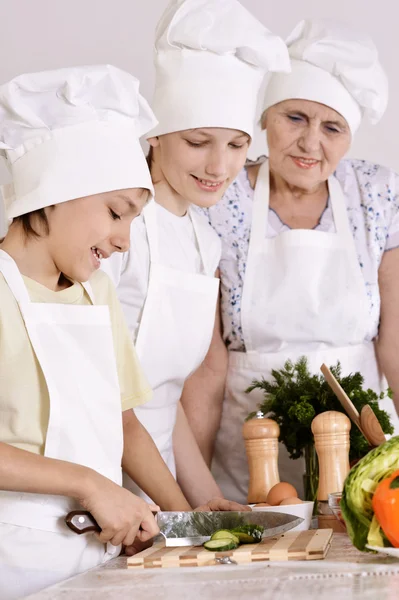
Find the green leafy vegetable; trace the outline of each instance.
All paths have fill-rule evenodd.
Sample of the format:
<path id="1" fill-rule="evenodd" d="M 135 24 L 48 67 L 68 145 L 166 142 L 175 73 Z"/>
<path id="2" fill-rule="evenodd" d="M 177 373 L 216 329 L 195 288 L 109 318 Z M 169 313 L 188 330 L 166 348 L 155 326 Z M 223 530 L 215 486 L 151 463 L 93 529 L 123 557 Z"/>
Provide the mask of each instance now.
<path id="1" fill-rule="evenodd" d="M 366 550 L 366 544 L 377 546 L 392 546 L 384 535 L 374 515 L 372 507 L 372 499 L 375 489 L 382 480 L 388 477 L 399 468 L 399 436 L 392 438 L 387 442 L 372 450 L 353 467 L 346 478 L 340 506 L 347 530 L 353 544 L 360 550 Z"/>
<path id="2" fill-rule="evenodd" d="M 291 458 L 298 458 L 303 455 L 305 448 L 314 442 L 311 430 L 311 423 L 314 417 L 323 412 L 332 410 L 341 412 L 345 412 L 335 395 L 325 380 L 322 374 L 311 374 L 308 368 L 307 358 L 303 356 L 294 364 L 290 361 L 286 361 L 282 370 L 272 370 L 273 380 L 254 381 L 246 391 L 250 393 L 253 389 L 261 389 L 264 393 L 264 401 L 259 405 L 259 409 L 266 415 L 276 420 L 280 427 L 280 440 L 286 447 Z M 378 395 L 372 389 L 364 390 L 363 385 L 364 380 L 361 374 L 357 372 L 344 377 L 341 374 L 341 367 L 339 362 L 331 370 L 359 412 L 366 405 L 370 405 L 377 417 L 384 432 L 390 434 L 393 430 L 388 413 L 379 407 L 378 401 L 387 395 L 391 395 L 390 391 Z M 352 426 L 350 434 L 350 460 L 362 458 L 369 450 L 368 443 L 356 426 Z M 255 412 L 250 414 L 248 418 L 255 416 Z"/>

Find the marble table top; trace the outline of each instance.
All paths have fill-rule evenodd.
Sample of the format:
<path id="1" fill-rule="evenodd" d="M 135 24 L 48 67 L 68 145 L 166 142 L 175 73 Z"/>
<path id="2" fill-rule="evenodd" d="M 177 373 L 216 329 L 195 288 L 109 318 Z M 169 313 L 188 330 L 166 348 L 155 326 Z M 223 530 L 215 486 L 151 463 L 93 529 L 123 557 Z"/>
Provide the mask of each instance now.
<path id="1" fill-rule="evenodd" d="M 29 600 L 108 600 L 112 599 L 179 600 L 235 600 L 263 598 L 281 600 L 308 600 L 313 597 L 319 600 L 397 600 L 399 596 L 399 560 L 357 551 L 352 545 L 346 534 L 334 534 L 332 545 L 326 559 L 319 561 L 272 563 L 260 563 L 236 566 L 222 565 L 212 567 L 133 570 L 126 569 L 126 557 L 119 557 L 106 564 L 29 597 Z"/>

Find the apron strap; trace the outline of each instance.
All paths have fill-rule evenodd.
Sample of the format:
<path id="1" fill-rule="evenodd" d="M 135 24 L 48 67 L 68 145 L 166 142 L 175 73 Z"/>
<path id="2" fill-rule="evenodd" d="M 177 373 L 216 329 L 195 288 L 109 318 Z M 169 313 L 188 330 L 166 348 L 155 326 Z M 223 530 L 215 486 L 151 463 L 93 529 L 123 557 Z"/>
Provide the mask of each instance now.
<path id="1" fill-rule="evenodd" d="M 359 288 L 364 290 L 364 295 L 363 299 L 367 308 L 366 285 L 359 261 L 357 249 L 354 237 L 351 228 L 343 190 L 338 180 L 332 175 L 328 181 L 329 190 L 334 221 L 336 229 L 336 233 L 340 235 L 344 241 L 347 249 L 347 259 L 351 266 L 353 274 Z M 359 303 L 359 310 L 361 310 L 361 303 Z M 363 309 L 368 313 L 368 308 Z"/>
<path id="2" fill-rule="evenodd" d="M 195 212 L 190 205 L 188 212 L 193 226 L 193 227 L 198 246 L 200 256 L 203 270 L 206 275 L 214 277 L 215 273 L 211 271 L 209 262 L 210 260 L 207 256 L 205 252 L 206 246 L 205 240 L 201 234 L 201 228 L 199 222 L 200 217 Z"/>
<path id="3" fill-rule="evenodd" d="M 93 290 L 91 284 L 88 282 L 83 282 L 85 283 L 81 283 L 81 284 L 85 290 L 90 299 L 92 304 L 95 305 L 95 298 Z"/>
<path id="4" fill-rule="evenodd" d="M 264 241 L 267 232 L 270 196 L 270 182 L 269 161 L 266 159 L 259 169 L 258 176 L 254 192 L 253 207 L 253 215 L 251 227 L 251 232 L 249 254 L 252 249 L 257 249 L 259 243 Z M 334 222 L 336 228 L 336 232 L 344 237 L 353 244 L 353 237 L 349 222 L 344 195 L 340 184 L 335 176 L 330 176 L 328 180 L 328 187 Z"/>
<path id="5" fill-rule="evenodd" d="M 241 325 L 247 353 L 255 352 L 251 334 L 250 317 L 252 309 L 254 289 L 254 282 L 256 279 L 256 274 L 254 270 L 256 255 L 263 244 L 265 240 L 268 221 L 269 203 L 269 192 L 270 188 L 269 179 L 269 163 L 267 158 L 264 163 L 260 166 L 254 192 L 251 228 L 242 297 L 241 304 Z"/>
<path id="6" fill-rule="evenodd" d="M 15 262 L 9 254 L 2 250 L 0 250 L 0 271 L 19 305 L 26 303 L 31 303 L 30 297 L 22 276 Z M 95 303 L 95 297 L 90 282 L 81 283 L 94 306 Z"/>
<path id="7" fill-rule="evenodd" d="M 155 201 L 151 200 L 145 207 L 142 212 L 146 228 L 147 237 L 149 246 L 150 264 L 155 264 L 159 263 L 158 233 L 158 227 Z"/>
<path id="8" fill-rule="evenodd" d="M 2 250 L 0 250 L 0 271 L 3 275 L 6 282 L 19 305 L 31 302 L 30 297 L 22 276 L 14 260 L 9 254 Z"/>
<path id="9" fill-rule="evenodd" d="M 145 223 L 150 255 L 150 264 L 160 264 L 159 255 L 158 224 L 158 220 L 156 208 L 156 202 L 152 199 L 142 212 Z M 214 273 L 210 273 L 210 269 L 209 265 L 205 259 L 206 255 L 204 251 L 206 246 L 205 242 L 202 238 L 199 227 L 196 214 L 192 211 L 190 206 L 189 211 L 189 216 L 191 220 L 198 245 L 200 257 L 205 274 L 214 276 Z"/>
<path id="10" fill-rule="evenodd" d="M 265 239 L 267 230 L 270 198 L 270 183 L 269 162 L 267 158 L 260 167 L 254 191 L 252 219 L 247 263 L 249 262 L 254 252 L 257 252 L 259 246 Z"/>
<path id="11" fill-rule="evenodd" d="M 331 205 L 336 232 L 346 238 L 347 241 L 353 242 L 353 237 L 350 227 L 345 199 L 341 185 L 335 176 L 330 176 L 328 180 L 328 186 Z"/>

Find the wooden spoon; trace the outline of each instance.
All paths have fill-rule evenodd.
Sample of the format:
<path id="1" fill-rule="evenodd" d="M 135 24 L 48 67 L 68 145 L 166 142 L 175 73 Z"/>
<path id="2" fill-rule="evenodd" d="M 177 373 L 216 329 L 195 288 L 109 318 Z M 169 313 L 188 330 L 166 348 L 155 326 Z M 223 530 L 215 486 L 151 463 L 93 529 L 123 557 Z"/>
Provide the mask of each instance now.
<path id="1" fill-rule="evenodd" d="M 323 363 L 320 369 L 324 376 L 328 384 L 335 394 L 343 407 L 351 419 L 357 426 L 366 438 L 367 437 L 362 429 L 359 412 L 357 410 L 350 399 L 328 367 Z"/>
<path id="2" fill-rule="evenodd" d="M 377 446 L 387 441 L 380 424 L 375 414 L 369 405 L 365 405 L 362 409 L 360 415 L 352 402 L 327 366 L 324 363 L 320 368 L 327 382 L 337 397 L 343 407 L 352 420 L 356 425 L 367 440 L 371 446 Z"/>
<path id="3" fill-rule="evenodd" d="M 365 405 L 361 410 L 360 417 L 360 422 L 363 430 L 367 432 L 367 438 L 373 446 L 378 446 L 381 444 L 385 443 L 386 439 L 385 435 L 379 422 L 373 410 L 369 405 Z"/>

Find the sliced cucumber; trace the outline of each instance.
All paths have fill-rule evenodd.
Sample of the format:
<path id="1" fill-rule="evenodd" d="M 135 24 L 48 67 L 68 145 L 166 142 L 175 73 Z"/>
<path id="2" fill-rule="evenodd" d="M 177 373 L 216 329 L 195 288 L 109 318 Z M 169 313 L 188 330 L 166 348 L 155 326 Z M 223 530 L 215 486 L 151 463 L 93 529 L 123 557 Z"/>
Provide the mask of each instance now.
<path id="1" fill-rule="evenodd" d="M 248 524 L 234 529 L 231 532 L 239 538 L 240 543 L 258 543 L 262 540 L 262 536 L 265 529 L 261 526 Z"/>
<path id="2" fill-rule="evenodd" d="M 236 549 L 238 545 L 232 539 L 228 538 L 221 538 L 223 539 L 210 540 L 204 543 L 204 548 L 210 551 L 219 552 L 227 551 Z"/>
<path id="3" fill-rule="evenodd" d="M 255 540 L 252 536 L 247 534 L 248 533 L 234 531 L 234 534 L 238 537 L 240 545 L 241 544 L 251 544 L 255 543 L 261 540 Z"/>
<path id="4" fill-rule="evenodd" d="M 230 539 L 238 545 L 240 540 L 239 541 L 239 537 L 232 532 L 228 530 L 218 530 L 211 536 L 211 540 L 228 539 Z"/>

